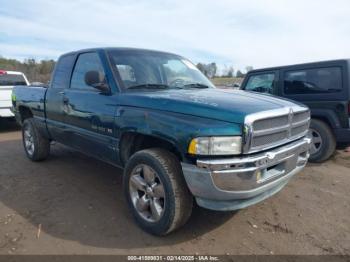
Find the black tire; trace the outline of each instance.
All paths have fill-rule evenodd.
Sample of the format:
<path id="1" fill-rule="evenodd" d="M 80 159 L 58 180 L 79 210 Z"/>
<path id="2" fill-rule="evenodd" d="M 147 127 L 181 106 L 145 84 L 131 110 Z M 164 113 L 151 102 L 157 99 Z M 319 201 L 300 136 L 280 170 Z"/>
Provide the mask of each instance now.
<path id="1" fill-rule="evenodd" d="M 48 157 L 50 150 L 50 140 L 41 135 L 39 131 L 37 129 L 34 123 L 34 119 L 33 118 L 29 118 L 24 120 L 22 127 L 22 139 L 25 152 L 28 158 L 33 161 L 40 161 L 44 160 Z M 31 136 L 31 141 L 33 145 L 33 150 L 30 150 L 26 144 L 26 131 L 30 131 L 29 132 Z"/>
<path id="2" fill-rule="evenodd" d="M 140 151 L 134 154 L 127 163 L 124 171 L 123 184 L 124 193 L 129 207 L 136 222 L 142 229 L 151 234 L 160 236 L 168 234 L 177 229 L 186 223 L 191 214 L 193 205 L 193 198 L 187 187 L 182 171 L 182 168 L 180 163 L 176 156 L 168 151 L 156 148 L 154 149 L 148 149 Z M 146 166 L 151 167 L 152 171 L 155 171 L 156 175 L 164 189 L 164 207 L 162 215 L 158 221 L 149 221 L 144 218 L 136 208 L 131 195 L 131 178 L 137 168 Z"/>
<path id="3" fill-rule="evenodd" d="M 315 145 L 313 145 L 314 143 L 310 146 L 315 146 L 315 148 L 318 144 L 318 151 L 314 151 L 311 147 L 310 152 L 310 156 L 309 160 L 310 162 L 319 163 L 323 162 L 330 158 L 333 153 L 334 153 L 336 146 L 336 141 L 333 133 L 328 125 L 324 122 L 320 120 L 314 119 L 312 119 L 310 125 L 310 134 L 314 142 L 318 136 L 321 141 L 322 142 Z"/>

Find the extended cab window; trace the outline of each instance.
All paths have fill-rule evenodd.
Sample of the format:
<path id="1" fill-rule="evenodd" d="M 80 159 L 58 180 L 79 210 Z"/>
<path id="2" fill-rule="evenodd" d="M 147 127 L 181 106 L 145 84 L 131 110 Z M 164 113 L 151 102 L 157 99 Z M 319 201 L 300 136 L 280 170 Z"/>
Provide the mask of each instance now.
<path id="1" fill-rule="evenodd" d="M 55 73 L 53 74 L 52 87 L 55 88 L 67 88 L 69 84 L 70 75 L 72 67 L 72 65 L 74 61 L 74 55 L 65 55 L 60 58 L 57 64 L 55 69 Z"/>
<path id="2" fill-rule="evenodd" d="M 330 67 L 324 68 L 309 69 L 294 71 L 289 71 L 284 74 L 284 94 L 308 94 L 327 93 L 340 92 L 342 89 L 342 75 L 340 67 Z"/>
<path id="3" fill-rule="evenodd" d="M 264 93 L 273 93 L 273 89 L 275 80 L 275 74 L 273 73 L 263 73 L 265 74 L 254 75 L 250 76 L 246 85 L 245 90 L 250 91 L 252 91 Z"/>
<path id="4" fill-rule="evenodd" d="M 85 74 L 89 71 L 98 71 L 101 75 L 102 73 L 102 79 L 105 79 L 105 75 L 101 60 L 100 59 L 97 53 L 82 53 L 84 54 L 80 54 L 75 65 L 71 81 L 71 88 L 76 89 L 78 89 L 97 90 L 92 87 L 85 84 Z"/>

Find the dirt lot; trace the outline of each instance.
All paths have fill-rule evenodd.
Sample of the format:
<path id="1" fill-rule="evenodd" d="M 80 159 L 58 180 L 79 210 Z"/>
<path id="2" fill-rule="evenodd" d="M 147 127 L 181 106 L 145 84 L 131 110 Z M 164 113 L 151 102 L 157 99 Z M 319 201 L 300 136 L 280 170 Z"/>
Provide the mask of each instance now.
<path id="1" fill-rule="evenodd" d="M 305 170 L 291 181 L 285 189 L 273 197 L 262 203 L 238 212 L 224 213 L 208 211 L 197 207 L 187 225 L 182 229 L 169 236 L 161 238 L 151 236 L 143 232 L 134 224 L 123 200 L 121 189 L 121 170 L 58 145 L 53 146 L 52 154 L 46 162 L 32 163 L 25 157 L 22 147 L 19 129 L 14 125 L 2 121 L 0 128 L 0 254 L 177 254 L 350 254 L 350 153 L 339 152 L 329 161 L 321 165 L 309 164 Z"/>

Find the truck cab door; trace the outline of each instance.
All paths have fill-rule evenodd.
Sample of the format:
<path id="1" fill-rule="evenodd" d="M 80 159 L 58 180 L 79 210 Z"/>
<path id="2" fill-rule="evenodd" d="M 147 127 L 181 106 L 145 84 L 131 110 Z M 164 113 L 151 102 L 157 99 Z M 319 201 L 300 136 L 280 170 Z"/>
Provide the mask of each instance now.
<path id="1" fill-rule="evenodd" d="M 63 111 L 65 116 L 64 120 L 66 128 L 66 135 L 69 145 L 83 152 L 108 162 L 116 163 L 117 155 L 116 149 L 118 140 L 117 142 L 114 126 L 114 119 L 117 103 L 116 96 L 111 94 L 111 92 L 104 92 L 88 85 L 85 80 L 86 73 L 92 71 L 97 71 L 106 82 L 107 87 L 108 85 L 105 72 L 100 56 L 97 52 L 88 52 L 82 53 L 78 56 L 73 70 L 69 89 L 65 90 Z"/>
<path id="2" fill-rule="evenodd" d="M 51 138 L 59 142 L 64 143 L 68 140 L 65 136 L 64 111 L 64 96 L 65 92 L 69 87 L 69 83 L 73 66 L 75 59 L 75 54 L 69 54 L 61 57 L 58 62 L 53 73 L 53 78 L 51 79 L 51 83 L 46 93 L 46 97 L 45 106 L 47 127 Z"/>

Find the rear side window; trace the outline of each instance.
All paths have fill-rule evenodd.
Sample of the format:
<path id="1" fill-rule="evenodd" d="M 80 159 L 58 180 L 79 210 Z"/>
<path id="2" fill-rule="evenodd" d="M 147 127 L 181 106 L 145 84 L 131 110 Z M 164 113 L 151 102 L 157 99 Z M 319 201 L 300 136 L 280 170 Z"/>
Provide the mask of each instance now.
<path id="1" fill-rule="evenodd" d="M 246 85 L 245 90 L 250 91 L 252 91 L 264 93 L 273 93 L 273 89 L 275 81 L 275 73 L 262 73 L 264 74 L 254 75 L 250 76 Z"/>
<path id="2" fill-rule="evenodd" d="M 326 68 L 319 68 L 309 69 L 294 71 L 289 71 L 285 72 L 284 77 L 284 94 L 308 94 L 327 93 L 331 93 L 340 92 L 342 89 L 342 72 L 340 67 L 330 67 Z"/>
<path id="3" fill-rule="evenodd" d="M 97 53 L 84 53 L 80 55 L 79 56 L 75 66 L 74 69 L 71 81 L 71 88 L 76 89 L 85 89 L 97 91 L 96 89 L 90 86 L 86 85 L 85 80 L 85 74 L 89 71 L 97 71 L 99 72 L 101 76 L 100 77 L 105 80 L 105 75 L 102 63 Z"/>
<path id="4" fill-rule="evenodd" d="M 74 60 L 74 55 L 65 55 L 60 58 L 56 66 L 52 82 L 52 87 L 55 88 L 68 88 L 70 76 L 71 71 Z"/>
<path id="5" fill-rule="evenodd" d="M 8 74 L 0 74 L 0 86 L 6 86 L 23 85 L 27 85 L 27 84 L 23 76 L 22 75 Z"/>

